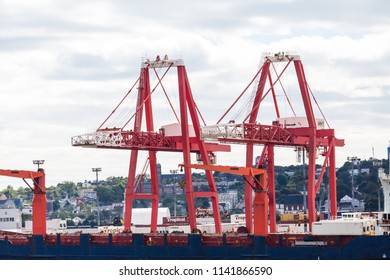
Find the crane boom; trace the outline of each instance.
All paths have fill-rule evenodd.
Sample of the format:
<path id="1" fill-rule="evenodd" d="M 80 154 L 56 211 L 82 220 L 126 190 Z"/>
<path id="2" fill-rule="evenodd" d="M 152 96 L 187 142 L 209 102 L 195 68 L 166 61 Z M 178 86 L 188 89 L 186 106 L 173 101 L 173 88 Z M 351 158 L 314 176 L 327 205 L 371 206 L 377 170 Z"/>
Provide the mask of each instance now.
<path id="1" fill-rule="evenodd" d="M 20 178 L 37 178 L 42 176 L 43 174 L 43 173 L 39 171 L 35 172 L 36 171 L 15 170 L 8 170 L 0 169 L 0 175 L 3 176 L 13 177 Z"/>

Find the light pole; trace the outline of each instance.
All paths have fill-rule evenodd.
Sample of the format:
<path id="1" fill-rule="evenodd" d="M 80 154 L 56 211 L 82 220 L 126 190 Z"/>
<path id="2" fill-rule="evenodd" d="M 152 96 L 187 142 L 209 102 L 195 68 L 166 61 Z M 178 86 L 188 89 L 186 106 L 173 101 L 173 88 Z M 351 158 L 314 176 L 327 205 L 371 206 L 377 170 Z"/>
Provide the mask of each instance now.
<path id="1" fill-rule="evenodd" d="M 38 172 L 40 168 L 40 165 L 44 164 L 45 160 L 33 160 L 33 164 L 37 165 L 38 166 L 37 170 L 38 168 Z"/>
<path id="2" fill-rule="evenodd" d="M 176 218 L 176 213 L 177 215 L 176 210 L 176 186 L 177 176 L 178 170 L 174 169 L 176 170 L 170 170 L 170 173 L 175 175 L 174 178 L 174 215 Z"/>
<path id="3" fill-rule="evenodd" d="M 352 207 L 352 212 L 354 212 L 354 201 L 355 203 L 354 194 L 354 190 L 355 192 L 354 185 L 354 165 L 359 164 L 361 159 L 355 156 L 354 156 L 352 157 L 347 157 L 347 159 L 350 163 L 351 161 L 351 183 L 352 201 L 351 205 Z"/>
<path id="4" fill-rule="evenodd" d="M 99 167 L 97 168 L 92 168 L 92 171 L 96 173 L 96 192 L 97 208 L 97 221 L 99 227 L 100 225 L 100 208 L 99 204 L 98 189 L 98 173 L 102 171 L 103 170 Z"/>

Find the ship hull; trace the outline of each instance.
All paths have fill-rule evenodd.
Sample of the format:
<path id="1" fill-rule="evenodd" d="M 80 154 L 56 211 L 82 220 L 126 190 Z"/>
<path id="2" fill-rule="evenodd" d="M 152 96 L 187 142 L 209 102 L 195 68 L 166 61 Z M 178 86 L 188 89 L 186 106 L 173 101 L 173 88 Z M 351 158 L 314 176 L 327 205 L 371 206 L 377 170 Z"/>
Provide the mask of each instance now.
<path id="1" fill-rule="evenodd" d="M 80 234 L 77 239 L 69 239 L 65 242 L 60 234 L 52 236 L 51 241 L 40 235 L 30 236 L 25 244 L 16 244 L 15 240 L 7 237 L 0 241 L 0 259 L 44 259 L 75 260 L 82 259 L 87 260 L 104 259 L 119 260 L 123 259 L 152 260 L 169 259 L 167 260 L 228 259 L 239 260 L 243 259 L 296 260 L 310 260 L 314 259 L 337 260 L 352 260 L 385 259 L 390 257 L 390 236 L 333 236 L 317 238 L 308 236 L 301 238 L 301 242 L 297 242 L 297 235 L 274 235 L 270 237 L 263 237 L 250 235 L 232 240 L 225 236 L 205 238 L 201 235 L 191 234 L 174 239 L 168 235 L 156 235 L 132 234 L 131 238 L 127 237 L 128 242 L 118 242 L 114 235 L 110 235 L 99 238 L 93 238 L 88 234 Z"/>

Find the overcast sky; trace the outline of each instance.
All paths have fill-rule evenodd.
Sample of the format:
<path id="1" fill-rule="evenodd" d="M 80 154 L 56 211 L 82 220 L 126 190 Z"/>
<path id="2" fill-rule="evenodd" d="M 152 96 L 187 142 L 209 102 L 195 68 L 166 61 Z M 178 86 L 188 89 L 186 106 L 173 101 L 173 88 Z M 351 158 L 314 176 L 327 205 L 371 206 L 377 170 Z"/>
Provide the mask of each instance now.
<path id="1" fill-rule="evenodd" d="M 91 167 L 102 167 L 100 178 L 111 176 L 126 176 L 129 163 L 129 151 L 74 148 L 70 143 L 70 137 L 95 130 L 117 104 L 137 78 L 142 57 L 154 58 L 158 54 L 184 58 L 194 97 L 207 123 L 211 124 L 217 121 L 248 83 L 256 71 L 263 52 L 292 51 L 301 56 L 308 81 L 331 127 L 335 128 L 337 137 L 345 139 L 346 146 L 337 150 L 337 164 L 342 165 L 348 156 L 356 156 L 366 159 L 370 157 L 385 158 L 389 136 L 390 54 L 390 2 L 386 0 L 345 0 L 311 1 L 307 0 L 185 1 L 174 0 L 162 1 L 87 1 L 43 1 L 0 0 L 0 169 L 35 169 L 32 159 L 44 159 L 48 186 L 64 181 L 95 180 Z M 170 161 L 163 161 L 167 154 L 160 153 L 159 159 L 165 172 L 175 168 L 182 160 L 179 154 L 169 154 Z M 243 164 L 245 155 L 236 152 L 235 158 L 222 156 L 219 164 Z M 288 149 L 290 157 L 277 157 L 276 165 L 296 164 L 294 152 Z M 0 177 L 0 187 L 24 185 L 21 180 Z"/>

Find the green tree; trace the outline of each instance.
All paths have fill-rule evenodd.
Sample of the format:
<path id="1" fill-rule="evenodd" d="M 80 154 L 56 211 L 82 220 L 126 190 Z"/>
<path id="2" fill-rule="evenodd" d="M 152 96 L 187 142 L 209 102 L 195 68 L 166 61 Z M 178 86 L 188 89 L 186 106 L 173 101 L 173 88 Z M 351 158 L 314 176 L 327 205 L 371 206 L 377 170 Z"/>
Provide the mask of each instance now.
<path id="1" fill-rule="evenodd" d="M 123 184 L 116 184 L 111 187 L 112 195 L 112 202 L 122 202 L 124 198 L 124 196 L 125 188 Z"/>
<path id="2" fill-rule="evenodd" d="M 279 173 L 276 177 L 277 184 L 282 187 L 285 187 L 287 185 L 288 181 L 288 176 L 286 174 L 282 173 L 280 175 Z"/>
<path id="3" fill-rule="evenodd" d="M 17 193 L 13 188 L 12 186 L 8 185 L 1 193 L 5 195 L 9 198 L 17 198 Z"/>
<path id="4" fill-rule="evenodd" d="M 346 195 L 352 196 L 351 195 L 351 186 L 346 184 L 342 182 L 338 182 L 337 180 L 337 199 L 338 201 L 343 197 Z"/>
<path id="5" fill-rule="evenodd" d="M 59 188 L 54 186 L 49 186 L 51 187 L 46 188 L 46 193 L 47 199 L 54 200 L 56 200 L 61 199 L 60 190 Z"/>
<path id="6" fill-rule="evenodd" d="M 141 199 L 137 199 L 133 201 L 133 208 L 148 208 L 150 203 L 151 202 L 149 202 L 146 200 L 143 199 L 139 200 Z"/>
<path id="7" fill-rule="evenodd" d="M 56 211 L 60 209 L 60 204 L 58 200 L 55 200 L 53 203 L 53 211 Z"/>
<path id="8" fill-rule="evenodd" d="M 25 200 L 33 198 L 32 197 L 32 191 L 27 187 L 20 187 L 16 190 L 17 196 L 17 197 L 21 198 Z"/>
<path id="9" fill-rule="evenodd" d="M 60 188 L 58 189 L 69 196 L 67 197 L 78 197 L 78 192 L 76 184 L 73 182 L 68 181 L 64 181 L 64 182 L 57 184 L 57 188 Z M 60 195 L 62 195 L 61 193 Z"/>
<path id="10" fill-rule="evenodd" d="M 100 204 L 107 205 L 112 204 L 113 200 L 114 202 L 112 188 L 109 186 L 99 186 L 97 189 L 97 193 L 99 201 Z"/>

